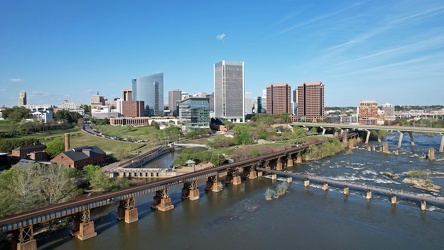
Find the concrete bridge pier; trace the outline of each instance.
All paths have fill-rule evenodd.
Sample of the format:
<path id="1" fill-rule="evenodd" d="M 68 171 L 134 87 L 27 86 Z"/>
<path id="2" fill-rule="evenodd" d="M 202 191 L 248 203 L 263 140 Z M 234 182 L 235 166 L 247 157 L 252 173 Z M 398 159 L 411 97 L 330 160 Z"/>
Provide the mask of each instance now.
<path id="1" fill-rule="evenodd" d="M 287 177 L 287 183 L 291 183 L 292 181 L 292 177 Z"/>
<path id="2" fill-rule="evenodd" d="M 439 151 L 441 153 L 443 153 L 444 151 L 444 134 L 441 134 L 442 139 L 441 140 Z"/>
<path id="3" fill-rule="evenodd" d="M 349 187 L 348 186 L 344 186 L 344 192 L 343 190 L 344 195 L 349 195 Z"/>
<path id="4" fill-rule="evenodd" d="M 251 179 L 255 179 L 259 176 L 257 176 L 257 171 L 252 168 L 251 167 L 249 173 L 248 178 Z"/>
<path id="5" fill-rule="evenodd" d="M 327 191 L 329 187 L 328 188 L 328 183 L 326 182 L 324 182 L 322 189 L 322 190 Z"/>
<path id="6" fill-rule="evenodd" d="M 309 179 L 305 179 L 304 181 L 304 185 L 305 187 L 309 187 L 310 183 L 310 180 Z"/>
<path id="7" fill-rule="evenodd" d="M 348 136 L 347 132 L 344 131 L 343 134 L 342 141 L 342 145 L 343 143 L 344 147 L 347 147 L 348 145 Z"/>
<path id="8" fill-rule="evenodd" d="M 415 144 L 414 141 L 413 132 L 408 132 L 410 139 L 411 143 L 411 147 L 412 145 L 414 148 Z"/>
<path id="9" fill-rule="evenodd" d="M 233 182 L 232 180 L 233 185 L 240 185 L 241 183 L 241 176 L 237 175 L 235 176 L 233 176 Z"/>
<path id="10" fill-rule="evenodd" d="M 383 145 L 383 149 L 382 152 L 386 154 L 389 154 L 388 143 L 389 142 L 385 142 Z"/>
<path id="11" fill-rule="evenodd" d="M 372 197 L 372 192 L 369 190 L 367 190 L 366 197 L 367 200 L 370 200 Z"/>
<path id="12" fill-rule="evenodd" d="M 33 225 L 29 225 L 31 226 L 20 228 L 17 232 L 16 230 L 16 235 L 14 239 L 12 240 L 12 244 L 11 249 L 24 250 L 37 250 L 37 245 L 36 241 L 33 237 Z"/>
<path id="13" fill-rule="evenodd" d="M 96 236 L 97 234 L 94 227 L 94 222 L 90 220 L 90 211 L 88 208 L 87 210 L 77 213 L 74 220 L 73 219 L 73 223 L 71 231 L 71 235 L 83 241 L 84 240 L 91 238 Z"/>
<path id="14" fill-rule="evenodd" d="M 278 158 L 276 164 L 276 170 L 282 170 L 283 166 L 282 158 Z"/>
<path id="15" fill-rule="evenodd" d="M 401 148 L 403 136 L 403 132 L 400 131 L 399 133 L 398 148 Z"/>
<path id="16" fill-rule="evenodd" d="M 435 149 L 433 148 L 429 148 L 428 152 L 427 157 L 430 161 L 434 161 L 435 159 Z"/>
<path id="17" fill-rule="evenodd" d="M 216 175 L 217 176 L 212 176 L 208 177 L 208 179 L 206 183 L 206 190 L 215 192 L 219 192 L 222 191 L 223 187 L 222 183 L 219 180 L 218 176 Z"/>
<path id="18" fill-rule="evenodd" d="M 197 186 L 197 181 L 192 181 L 190 182 L 186 182 L 185 181 L 184 186 L 182 189 L 182 199 L 197 200 L 200 198 L 199 190 Z"/>
<path id="19" fill-rule="evenodd" d="M 296 159 L 296 164 L 298 164 L 302 163 L 302 157 L 301 153 L 298 153 Z"/>
<path id="20" fill-rule="evenodd" d="M 391 199 L 391 203 L 392 205 L 396 205 L 397 199 L 396 195 L 394 194 L 392 194 Z"/>
<path id="21" fill-rule="evenodd" d="M 153 198 L 153 203 L 151 206 L 151 208 L 156 209 L 160 211 L 166 211 L 170 210 L 174 208 L 174 206 L 175 205 L 171 204 L 171 199 L 168 194 L 168 190 L 167 189 L 164 189 L 156 191 L 156 195 Z"/>
<path id="22" fill-rule="evenodd" d="M 117 210 L 117 218 L 118 220 L 122 220 L 124 219 L 126 223 L 131 223 L 137 221 L 138 221 L 138 211 L 136 207 L 135 206 L 135 197 L 130 197 L 128 198 L 120 201 L 120 203 Z"/>
<path id="23" fill-rule="evenodd" d="M 322 135 L 325 135 L 326 129 L 321 126 L 320 127 L 322 130 Z"/>
<path id="24" fill-rule="evenodd" d="M 287 167 L 292 167 L 294 165 L 294 161 L 291 155 L 290 155 L 288 156 L 287 157 Z"/>
<path id="25" fill-rule="evenodd" d="M 426 211 L 426 201 L 425 200 L 421 200 L 421 209 L 422 211 Z"/>
<path id="26" fill-rule="evenodd" d="M 365 130 L 367 133 L 365 142 L 366 146 L 368 144 L 371 133 L 369 130 L 365 129 Z"/>

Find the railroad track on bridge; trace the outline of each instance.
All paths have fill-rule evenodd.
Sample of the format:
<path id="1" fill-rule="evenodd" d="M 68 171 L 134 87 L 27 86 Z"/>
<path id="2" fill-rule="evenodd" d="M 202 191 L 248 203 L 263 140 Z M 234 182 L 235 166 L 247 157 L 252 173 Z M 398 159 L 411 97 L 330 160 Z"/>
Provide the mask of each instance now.
<path id="1" fill-rule="evenodd" d="M 5 217 L 0 219 L 0 233 L 8 232 L 31 225 L 45 222 L 75 214 L 82 211 L 112 204 L 131 197 L 141 196 L 184 183 L 217 175 L 221 171 L 226 171 L 234 170 L 241 167 L 246 167 L 256 165 L 260 165 L 266 161 L 275 159 L 284 155 L 294 154 L 305 151 L 311 144 L 318 145 L 328 140 L 320 140 L 309 144 L 303 144 L 298 147 L 292 147 L 255 158 L 251 158 L 219 166 L 201 170 L 176 176 L 160 180 L 138 185 L 119 190 L 96 195 L 89 197 L 83 196 L 67 202 L 51 205 L 37 209 Z M 354 136 L 352 133 L 348 136 Z"/>

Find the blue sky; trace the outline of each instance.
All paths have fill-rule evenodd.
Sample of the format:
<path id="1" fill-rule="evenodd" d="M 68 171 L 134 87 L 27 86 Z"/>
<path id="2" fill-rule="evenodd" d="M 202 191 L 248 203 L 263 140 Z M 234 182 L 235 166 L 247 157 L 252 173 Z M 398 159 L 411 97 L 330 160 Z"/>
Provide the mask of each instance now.
<path id="1" fill-rule="evenodd" d="M 444 80 L 444 0 L 391 1 L 383 0 L 355 1 L 292 1 L 288 0 L 258 1 L 197 1 L 193 0 L 183 1 L 115 1 L 1 0 L 0 5 L 0 105 L 13 106 L 18 104 L 19 90 L 27 90 L 29 104 L 60 104 L 64 99 L 79 103 L 89 103 L 89 98 L 98 91 L 110 99 L 121 96 L 121 89 L 131 87 L 131 79 L 163 72 L 165 97 L 170 89 L 179 89 L 188 93 L 213 92 L 213 64 L 222 60 L 244 61 L 246 90 L 255 97 L 261 95 L 263 89 L 273 82 L 287 82 L 294 88 L 304 81 L 321 80 L 325 85 L 325 101 L 327 106 L 357 106 L 360 100 L 377 100 L 380 104 L 388 102 L 397 105 L 422 105 L 443 104 Z"/>

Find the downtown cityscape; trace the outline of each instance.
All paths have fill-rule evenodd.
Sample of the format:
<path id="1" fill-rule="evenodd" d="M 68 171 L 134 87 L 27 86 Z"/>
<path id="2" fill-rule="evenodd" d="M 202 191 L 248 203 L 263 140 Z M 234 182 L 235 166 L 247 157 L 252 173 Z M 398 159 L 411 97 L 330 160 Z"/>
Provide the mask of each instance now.
<path id="1" fill-rule="evenodd" d="M 172 1 L 89 2 L 67 3 L 47 1 L 41 3 L 7 1 L 0 3 L 0 13 L 6 21 L 0 24 L 6 39 L 0 41 L 0 82 L 0 249 L 146 249 L 205 249 L 209 248 L 281 249 L 395 249 L 441 249 L 444 244 L 441 234 L 444 221 L 444 105 L 442 101 L 444 56 L 444 4 L 436 0 L 339 2 L 267 1 L 256 3 L 245 1 L 184 2 Z"/>

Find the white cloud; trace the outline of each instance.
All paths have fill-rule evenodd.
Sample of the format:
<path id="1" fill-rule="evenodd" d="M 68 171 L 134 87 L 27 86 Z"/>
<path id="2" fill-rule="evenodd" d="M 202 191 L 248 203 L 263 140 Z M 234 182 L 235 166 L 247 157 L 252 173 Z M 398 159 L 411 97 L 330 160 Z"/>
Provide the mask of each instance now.
<path id="1" fill-rule="evenodd" d="M 19 83 L 24 82 L 24 80 L 20 78 L 13 78 L 8 81 L 15 83 Z"/>
<path id="2" fill-rule="evenodd" d="M 224 40 L 226 36 L 223 32 L 222 34 L 217 35 L 216 38 L 218 40 Z"/>

